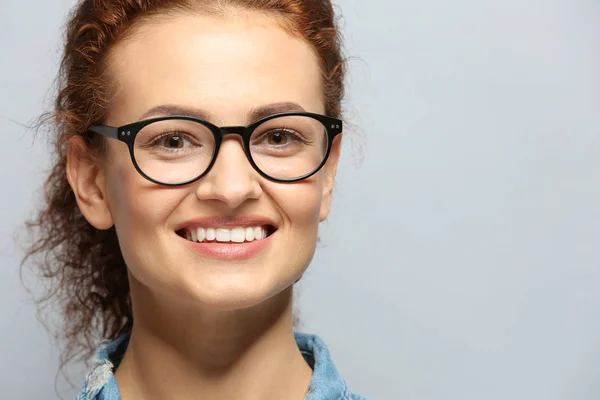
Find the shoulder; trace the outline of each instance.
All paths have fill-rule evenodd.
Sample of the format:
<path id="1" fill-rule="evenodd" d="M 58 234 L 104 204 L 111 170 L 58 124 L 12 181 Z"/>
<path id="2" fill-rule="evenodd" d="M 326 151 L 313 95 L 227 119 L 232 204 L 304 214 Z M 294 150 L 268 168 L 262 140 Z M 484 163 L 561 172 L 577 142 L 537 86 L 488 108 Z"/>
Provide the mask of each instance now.
<path id="1" fill-rule="evenodd" d="M 348 387 L 346 382 L 339 373 L 335 366 L 330 353 L 328 347 L 318 335 L 295 332 L 295 338 L 299 348 L 305 359 L 313 370 L 313 376 L 310 384 L 309 393 L 304 400 L 367 400 L 366 398 L 351 392 Z"/>
<path id="2" fill-rule="evenodd" d="M 115 368 L 119 363 L 122 357 L 122 353 L 129 340 L 129 335 L 124 335 L 112 342 L 103 342 L 100 346 L 95 357 L 91 362 L 91 368 L 86 378 L 82 388 L 75 400 L 121 400 L 120 392 L 115 378 L 113 373 Z"/>
<path id="3" fill-rule="evenodd" d="M 344 390 L 344 394 L 337 399 L 335 400 L 372 400 L 353 392 L 346 386 L 345 386 Z"/>

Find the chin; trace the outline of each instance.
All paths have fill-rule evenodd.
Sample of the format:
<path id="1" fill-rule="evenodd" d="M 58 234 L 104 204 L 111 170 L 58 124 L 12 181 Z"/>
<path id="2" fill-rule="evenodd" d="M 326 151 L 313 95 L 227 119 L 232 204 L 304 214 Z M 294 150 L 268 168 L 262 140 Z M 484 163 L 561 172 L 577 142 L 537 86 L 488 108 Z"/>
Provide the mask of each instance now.
<path id="1" fill-rule="evenodd" d="M 185 289 L 180 288 L 173 293 L 181 299 L 183 294 L 182 290 L 187 292 L 187 297 L 193 305 L 203 309 L 209 309 L 213 311 L 232 311 L 254 307 L 271 299 L 281 294 L 291 287 L 297 279 L 290 278 L 283 283 L 281 279 L 267 279 L 258 277 L 252 274 L 247 274 L 231 276 L 227 273 L 221 273 L 214 276 L 206 276 L 202 279 L 198 279 L 185 284 Z"/>

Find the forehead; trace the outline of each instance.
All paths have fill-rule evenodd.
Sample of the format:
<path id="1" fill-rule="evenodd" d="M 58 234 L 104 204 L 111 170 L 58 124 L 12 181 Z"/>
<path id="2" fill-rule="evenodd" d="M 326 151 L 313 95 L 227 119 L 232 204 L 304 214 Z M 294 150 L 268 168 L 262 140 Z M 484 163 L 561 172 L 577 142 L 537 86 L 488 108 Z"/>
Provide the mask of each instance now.
<path id="1" fill-rule="evenodd" d="M 113 48 L 108 61 L 110 78 L 117 88 L 107 118 L 115 123 L 125 124 L 137 119 L 149 109 L 164 104 L 172 104 L 203 109 L 215 123 L 248 123 L 247 116 L 248 110 L 270 103 L 293 102 L 312 112 L 324 112 L 321 74 L 317 57 L 308 43 L 286 32 L 272 17 L 254 12 L 246 12 L 227 16 L 210 16 L 198 14 L 174 15 L 145 22 L 137 27 L 133 35 Z"/>

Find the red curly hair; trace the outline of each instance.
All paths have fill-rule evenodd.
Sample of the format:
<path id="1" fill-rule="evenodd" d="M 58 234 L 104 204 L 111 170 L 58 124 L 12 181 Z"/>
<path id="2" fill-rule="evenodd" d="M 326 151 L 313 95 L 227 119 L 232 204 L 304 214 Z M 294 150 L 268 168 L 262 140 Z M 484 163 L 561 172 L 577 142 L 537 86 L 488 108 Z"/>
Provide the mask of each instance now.
<path id="1" fill-rule="evenodd" d="M 147 19 L 170 12 L 195 12 L 222 14 L 231 9 L 250 9 L 272 14 L 288 32 L 302 38 L 313 47 L 321 65 L 326 113 L 337 118 L 341 113 L 341 103 L 344 93 L 345 62 L 341 50 L 341 39 L 331 0 L 81 0 L 74 8 L 67 23 L 64 51 L 57 81 L 58 91 L 53 112 L 47 115 L 45 121 L 50 123 L 54 153 L 53 165 L 44 187 L 44 201 L 38 215 L 27 223 L 33 241 L 23 260 L 23 265 L 30 261 L 34 272 L 41 277 L 46 289 L 43 296 L 37 299 L 38 305 L 59 304 L 63 317 L 57 335 L 64 348 L 62 359 L 63 364 L 75 358 L 85 359 L 90 356 L 99 339 L 112 339 L 131 330 L 133 322 L 127 271 L 114 228 L 101 231 L 90 225 L 80 212 L 73 192 L 66 178 L 67 144 L 72 135 L 83 135 L 89 126 L 102 121 L 109 103 L 108 83 L 106 76 L 106 58 L 111 48 Z M 88 142 L 90 150 L 102 151 L 102 143 Z"/>

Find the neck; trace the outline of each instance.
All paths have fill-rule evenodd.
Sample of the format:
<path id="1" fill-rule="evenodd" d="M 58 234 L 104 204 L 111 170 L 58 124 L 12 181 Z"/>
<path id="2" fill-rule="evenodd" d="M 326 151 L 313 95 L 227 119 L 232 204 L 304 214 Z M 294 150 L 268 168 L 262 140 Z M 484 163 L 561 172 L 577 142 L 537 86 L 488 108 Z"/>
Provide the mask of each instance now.
<path id="1" fill-rule="evenodd" d="M 115 374 L 123 400 L 198 399 L 200 395 L 205 400 L 231 398 L 246 400 L 304 399 L 313 372 L 302 356 L 296 344 L 293 333 L 293 291 L 292 287 L 254 307 L 233 311 L 215 312 L 158 300 L 147 289 L 130 277 L 134 319 L 134 325 L 129 344 L 122 361 Z"/>

